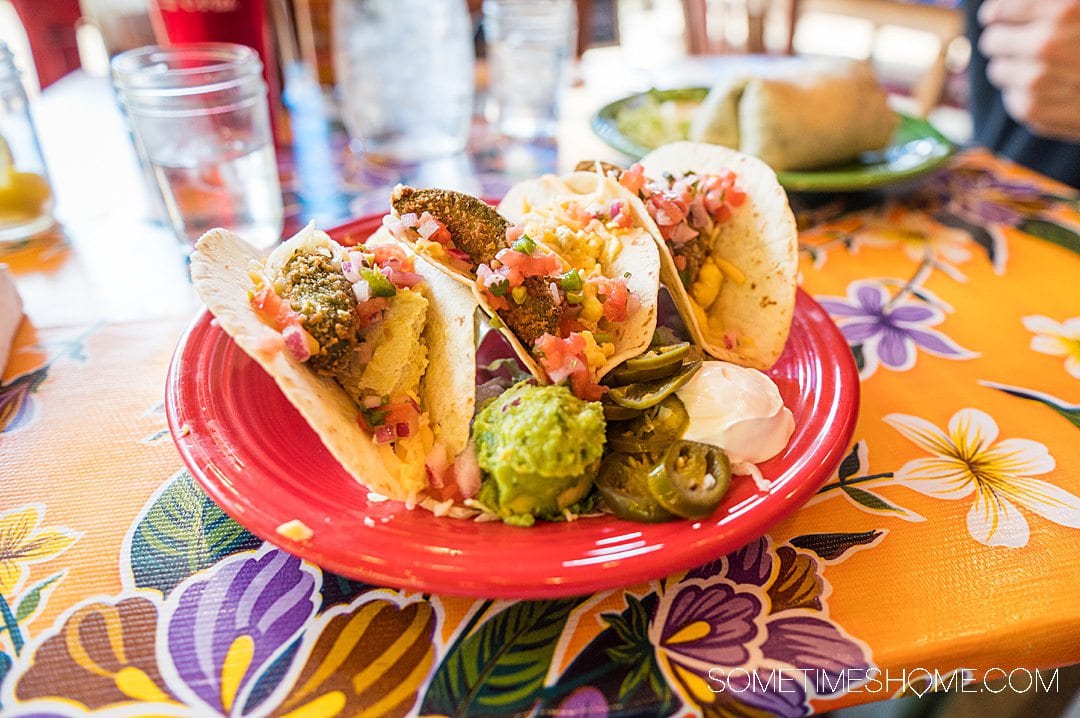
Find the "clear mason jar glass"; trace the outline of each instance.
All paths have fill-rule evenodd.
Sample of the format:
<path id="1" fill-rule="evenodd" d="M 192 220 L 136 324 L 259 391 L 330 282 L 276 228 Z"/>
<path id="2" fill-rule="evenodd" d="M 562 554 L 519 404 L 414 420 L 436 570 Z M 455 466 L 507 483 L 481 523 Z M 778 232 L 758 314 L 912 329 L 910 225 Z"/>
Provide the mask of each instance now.
<path id="1" fill-rule="evenodd" d="M 373 159 L 394 162 L 409 162 L 450 155 L 465 150 L 473 112 L 475 55 L 471 20 L 465 0 L 334 0 L 332 11 L 335 74 L 344 123 L 359 148 Z"/>
<path id="2" fill-rule="evenodd" d="M 576 44 L 577 17 L 575 0 L 484 0 L 482 5 L 484 34 L 487 51 L 489 77 L 487 114 L 502 134 L 515 138 L 528 139 L 554 137 L 557 133 L 561 98 L 568 81 Z"/>
<path id="3" fill-rule="evenodd" d="M 13 56 L 6 44 L 0 42 L 0 241 L 20 240 L 42 232 L 56 224 L 53 215 L 53 193 L 26 96 L 19 73 L 13 62 Z"/>
<path id="4" fill-rule="evenodd" d="M 138 149 L 153 171 L 173 229 L 179 238 L 193 243 L 203 232 L 216 227 L 229 228 L 256 247 L 268 247 L 279 241 L 283 223 L 283 203 L 270 124 L 267 91 L 258 54 L 248 46 L 226 43 L 196 43 L 167 47 L 149 46 L 122 53 L 112 60 L 113 81 L 129 120 Z"/>

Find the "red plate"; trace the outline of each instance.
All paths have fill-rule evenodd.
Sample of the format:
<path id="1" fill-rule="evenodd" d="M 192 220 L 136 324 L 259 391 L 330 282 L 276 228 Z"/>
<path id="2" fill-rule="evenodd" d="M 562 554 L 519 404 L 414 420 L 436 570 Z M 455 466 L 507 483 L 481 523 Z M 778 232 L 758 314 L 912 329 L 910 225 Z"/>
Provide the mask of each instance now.
<path id="1" fill-rule="evenodd" d="M 208 312 L 198 318 L 179 344 L 169 371 L 166 400 L 170 429 L 186 465 L 207 493 L 232 517 L 255 534 L 336 574 L 376 584 L 477 597 L 538 599 L 584 594 L 659 578 L 715 559 L 758 537 L 809 499 L 837 468 L 852 436 L 859 402 L 859 381 L 849 347 L 824 310 L 800 289 L 790 336 L 783 355 L 770 373 L 795 418 L 796 429 L 784 453 L 760 466 L 772 487 L 761 493 L 748 477 L 736 477 L 724 503 L 710 520 L 641 525 L 607 516 L 564 523 L 539 523 L 531 529 L 443 518 L 393 502 L 370 502 L 366 491 L 341 468 L 263 370 L 214 325 Z M 380 217 L 367 217 L 330 232 L 339 239 L 364 238 L 380 225 Z M 275 528 L 292 519 L 300 520 L 315 532 L 309 541 L 288 541 Z"/>

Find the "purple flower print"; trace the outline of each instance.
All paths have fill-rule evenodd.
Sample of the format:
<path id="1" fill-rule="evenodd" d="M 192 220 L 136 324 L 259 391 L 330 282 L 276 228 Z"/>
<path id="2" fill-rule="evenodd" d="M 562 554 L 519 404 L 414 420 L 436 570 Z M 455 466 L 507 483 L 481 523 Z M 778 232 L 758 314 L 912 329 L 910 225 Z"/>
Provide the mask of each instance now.
<path id="1" fill-rule="evenodd" d="M 553 715 L 568 718 L 606 718 L 609 714 L 609 708 L 607 700 L 603 693 L 595 687 L 585 686 L 571 693 L 559 706 Z"/>
<path id="2" fill-rule="evenodd" d="M 869 667 L 859 647 L 840 633 L 837 627 L 828 621 L 811 616 L 793 614 L 788 617 L 777 617 L 767 623 L 767 637 L 761 647 L 763 655 L 767 658 L 778 660 L 802 670 L 813 671 L 806 675 L 815 677 L 814 688 L 819 695 L 832 694 L 844 684 L 840 676 L 846 669 L 856 668 L 861 670 Z"/>
<path id="3" fill-rule="evenodd" d="M 746 647 L 759 631 L 754 621 L 763 606 L 757 597 L 747 593 L 738 593 L 729 586 L 721 584 L 707 588 L 690 585 L 679 591 L 672 602 L 660 638 L 661 645 L 673 647 L 673 661 L 690 663 L 696 661 L 703 661 L 711 665 L 739 666 L 751 657 Z"/>
<path id="4" fill-rule="evenodd" d="M 871 664 L 865 647 L 846 635 L 826 614 L 824 582 L 817 559 L 808 553 L 798 553 L 798 561 L 782 561 L 767 538 L 762 538 L 712 564 L 718 572 L 707 576 L 703 569 L 688 575 L 664 593 L 649 631 L 658 653 L 671 668 L 670 675 L 684 686 L 686 695 L 725 714 L 741 715 L 755 710 L 780 717 L 808 715 L 810 698 L 830 696 L 847 687 L 844 672 L 853 669 L 863 676 Z M 799 606 L 784 600 L 787 584 L 815 585 L 816 601 L 803 601 Z M 780 550 L 797 553 L 787 545 Z"/>
<path id="5" fill-rule="evenodd" d="M 861 346 L 864 363 L 861 373 L 863 379 L 873 374 L 879 363 L 894 371 L 905 371 L 914 367 L 917 347 L 936 356 L 953 359 L 970 358 L 977 355 L 961 347 L 939 331 L 929 328 L 943 322 L 944 314 L 935 307 L 903 298 L 891 302 L 886 287 L 872 280 L 859 280 L 849 284 L 846 298 L 824 297 L 817 300 L 838 322 L 839 328 L 851 346 Z"/>
<path id="6" fill-rule="evenodd" d="M 219 564 L 209 573 L 175 590 L 168 602 L 174 605 L 167 628 L 169 654 L 180 678 L 196 696 L 216 711 L 226 715 L 239 713 L 245 693 L 265 668 L 299 635 L 305 624 L 315 613 L 316 577 L 297 558 L 278 550 L 270 550 L 255 557 L 243 554 Z"/>
<path id="7" fill-rule="evenodd" d="M 44 366 L 32 372 L 21 375 L 7 384 L 0 384 L 0 433 L 11 432 L 28 425 L 33 415 L 34 408 L 33 399 L 30 395 L 37 390 L 47 377 L 48 366 Z"/>
<path id="8" fill-rule="evenodd" d="M 946 202 L 946 210 L 976 225 L 998 224 L 1016 227 L 1024 220 L 1046 210 L 1052 201 L 1034 185 L 1028 182 L 1005 180 L 984 169 L 973 167 L 957 167 L 949 171 L 936 174 L 927 183 L 926 192 Z"/>

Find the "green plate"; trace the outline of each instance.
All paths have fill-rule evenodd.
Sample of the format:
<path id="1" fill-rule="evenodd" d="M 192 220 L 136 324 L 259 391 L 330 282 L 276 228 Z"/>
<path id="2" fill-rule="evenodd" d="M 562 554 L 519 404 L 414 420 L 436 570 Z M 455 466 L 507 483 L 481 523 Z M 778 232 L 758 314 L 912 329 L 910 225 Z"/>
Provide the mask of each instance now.
<path id="1" fill-rule="evenodd" d="M 841 192 L 858 191 L 896 183 L 925 174 L 941 165 L 954 151 L 953 144 L 924 119 L 898 112 L 900 121 L 889 146 L 880 151 L 863 154 L 853 162 L 812 171 L 789 171 L 776 173 L 780 182 L 787 190 L 810 192 Z M 609 146 L 637 160 L 662 143 L 685 139 L 694 111 L 707 94 L 708 88 L 695 87 L 666 90 L 652 90 L 617 100 L 604 106 L 594 114 L 591 125 L 594 131 Z M 637 126 L 627 127 L 631 121 Z"/>

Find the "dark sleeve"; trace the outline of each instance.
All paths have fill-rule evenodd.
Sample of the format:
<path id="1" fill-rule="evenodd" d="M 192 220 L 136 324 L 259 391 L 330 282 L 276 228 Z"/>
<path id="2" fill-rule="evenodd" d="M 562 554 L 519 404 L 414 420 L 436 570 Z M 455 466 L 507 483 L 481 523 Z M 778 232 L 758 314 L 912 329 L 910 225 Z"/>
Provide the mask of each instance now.
<path id="1" fill-rule="evenodd" d="M 1010 117 L 1004 108 L 1000 91 L 986 79 L 986 58 L 979 52 L 978 41 L 981 30 L 976 15 L 982 0 L 965 0 L 966 32 L 972 51 L 968 73 L 970 89 L 970 107 L 973 123 L 973 141 L 1013 160 L 1080 189 L 1080 144 L 1063 142 L 1036 137 Z"/>

